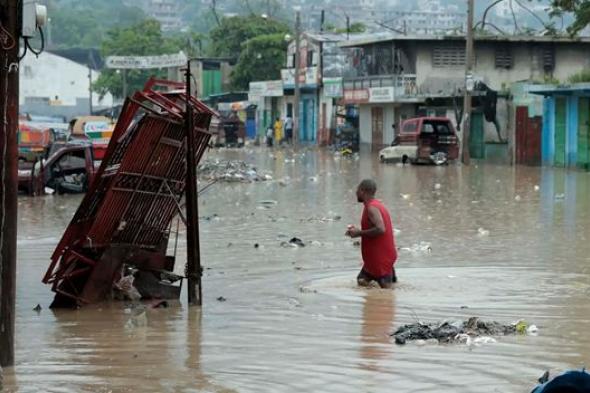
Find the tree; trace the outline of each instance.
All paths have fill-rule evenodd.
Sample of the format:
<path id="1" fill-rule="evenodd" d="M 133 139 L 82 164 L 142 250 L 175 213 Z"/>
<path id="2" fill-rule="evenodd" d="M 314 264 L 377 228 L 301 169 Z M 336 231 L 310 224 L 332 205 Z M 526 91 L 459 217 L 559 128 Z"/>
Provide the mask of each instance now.
<path id="1" fill-rule="evenodd" d="M 575 35 L 585 28 L 590 22 L 590 0 L 552 0 L 551 7 L 552 5 L 552 10 L 550 14 L 553 17 L 560 17 L 564 15 L 564 13 L 573 13 L 575 19 L 573 23 L 568 27 L 568 31 L 571 35 Z"/>
<path id="2" fill-rule="evenodd" d="M 280 79 L 280 71 L 284 64 L 288 43 L 285 41 L 284 34 L 269 34 L 255 37 L 248 40 L 242 44 L 241 53 L 237 64 L 232 73 L 232 84 L 235 88 L 247 90 L 250 81 L 271 80 Z"/>
<path id="3" fill-rule="evenodd" d="M 211 30 L 210 34 L 211 46 L 211 54 L 215 56 L 226 57 L 240 58 L 242 50 L 246 46 L 242 44 L 253 38 L 266 35 L 280 35 L 284 36 L 291 31 L 286 24 L 272 19 L 256 15 L 251 15 L 247 16 L 237 16 L 221 19 L 220 25 Z"/>
<path id="4" fill-rule="evenodd" d="M 107 38 L 102 42 L 101 50 L 103 57 L 115 55 L 122 56 L 144 56 L 176 53 L 180 50 L 179 41 L 162 36 L 159 22 L 152 20 L 145 20 L 133 26 L 125 28 L 115 28 L 107 33 Z M 127 74 L 127 80 L 128 92 L 142 89 L 147 79 L 152 75 L 166 77 L 163 70 L 128 70 L 119 72 L 113 69 L 105 69 L 93 86 L 94 90 L 102 96 L 109 92 L 117 97 L 121 97 L 123 93 L 123 72 Z"/>
<path id="5" fill-rule="evenodd" d="M 360 22 L 357 22 L 350 24 L 348 31 L 346 27 L 342 28 L 338 28 L 333 25 L 328 25 L 326 29 L 328 31 L 341 34 L 347 33 L 347 32 L 351 34 L 364 33 L 366 30 L 366 26 L 364 23 Z"/>

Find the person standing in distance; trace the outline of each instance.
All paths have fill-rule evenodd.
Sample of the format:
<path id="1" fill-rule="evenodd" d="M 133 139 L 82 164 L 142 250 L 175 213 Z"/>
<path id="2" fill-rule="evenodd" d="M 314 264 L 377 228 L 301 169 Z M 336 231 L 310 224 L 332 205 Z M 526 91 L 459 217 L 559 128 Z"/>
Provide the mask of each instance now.
<path id="1" fill-rule="evenodd" d="M 377 188 L 376 181 L 369 179 L 365 179 L 359 185 L 356 192 L 358 202 L 365 204 L 361 220 L 361 229 L 350 224 L 345 234 L 352 238 L 361 238 L 361 249 L 363 261 L 363 266 L 357 278 L 358 286 L 368 286 L 375 280 L 381 288 L 391 288 L 393 283 L 397 281 L 394 265 L 397 259 L 397 252 L 395 244 L 392 222 L 388 211 L 381 201 L 375 199 Z"/>

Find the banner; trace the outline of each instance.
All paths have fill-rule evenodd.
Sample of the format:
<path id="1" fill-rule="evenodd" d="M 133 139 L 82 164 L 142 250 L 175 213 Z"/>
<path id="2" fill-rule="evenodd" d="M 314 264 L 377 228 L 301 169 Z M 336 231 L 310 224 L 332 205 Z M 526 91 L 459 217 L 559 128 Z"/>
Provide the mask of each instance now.
<path id="1" fill-rule="evenodd" d="M 394 101 L 394 87 L 376 87 L 369 89 L 369 103 L 386 103 Z"/>
<path id="2" fill-rule="evenodd" d="M 324 91 L 324 96 L 329 97 L 333 97 L 335 98 L 343 96 L 343 91 L 342 78 L 337 77 L 335 78 L 327 78 L 323 77 Z"/>
<path id="3" fill-rule="evenodd" d="M 116 69 L 145 69 L 166 68 L 186 66 L 187 58 L 183 51 L 176 54 L 163 55 L 157 56 L 110 56 L 106 58 L 105 64 L 107 68 Z"/>

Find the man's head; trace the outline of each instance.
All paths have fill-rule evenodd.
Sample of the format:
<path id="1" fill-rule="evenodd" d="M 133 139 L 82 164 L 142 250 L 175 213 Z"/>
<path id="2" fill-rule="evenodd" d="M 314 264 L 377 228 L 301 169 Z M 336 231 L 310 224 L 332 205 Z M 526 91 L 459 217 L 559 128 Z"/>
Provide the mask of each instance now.
<path id="1" fill-rule="evenodd" d="M 361 182 L 357 188 L 357 199 L 359 203 L 364 203 L 374 198 L 377 190 L 377 186 L 375 181 L 371 179 L 366 179 Z"/>

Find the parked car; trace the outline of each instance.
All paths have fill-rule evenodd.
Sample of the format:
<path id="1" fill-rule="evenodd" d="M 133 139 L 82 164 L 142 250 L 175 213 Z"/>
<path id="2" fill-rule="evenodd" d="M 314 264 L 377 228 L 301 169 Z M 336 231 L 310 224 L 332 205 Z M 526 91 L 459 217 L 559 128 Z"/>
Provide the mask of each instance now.
<path id="1" fill-rule="evenodd" d="M 244 123 L 234 112 L 222 114 L 219 119 L 212 119 L 210 130 L 213 134 L 212 142 L 214 146 L 219 147 L 223 146 L 228 147 L 243 147 L 245 142 L 246 134 L 246 128 Z"/>
<path id="2" fill-rule="evenodd" d="M 407 120 L 403 122 L 401 129 L 391 146 L 385 148 L 380 151 L 379 156 L 381 162 L 397 162 L 426 163 L 438 165 L 446 164 L 449 161 L 456 160 L 459 156 L 459 140 L 451 121 L 447 118 L 427 117 L 422 117 Z"/>
<path id="3" fill-rule="evenodd" d="M 95 160 L 101 160 L 106 152 L 114 129 L 114 124 L 110 118 L 103 116 L 81 116 L 75 118 L 70 121 L 69 132 L 70 130 L 70 138 L 75 141 L 87 141 L 93 144 Z"/>
<path id="4" fill-rule="evenodd" d="M 20 162 L 18 173 L 18 191 L 31 195 L 43 195 L 48 187 L 58 193 L 82 193 L 86 191 L 98 168 L 99 163 L 94 161 L 92 144 L 88 143 L 58 143 L 54 144 L 47 159 L 42 158 L 33 163 Z"/>

